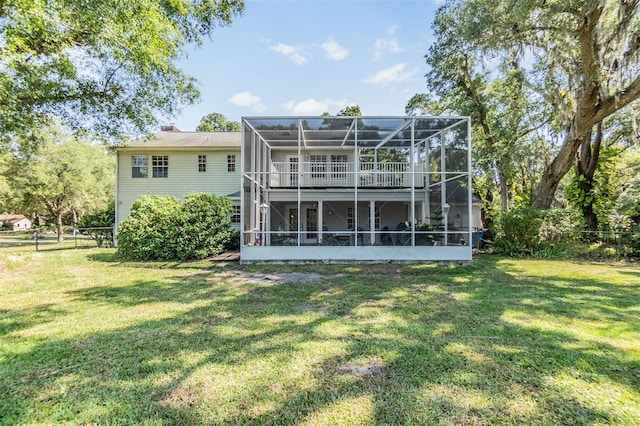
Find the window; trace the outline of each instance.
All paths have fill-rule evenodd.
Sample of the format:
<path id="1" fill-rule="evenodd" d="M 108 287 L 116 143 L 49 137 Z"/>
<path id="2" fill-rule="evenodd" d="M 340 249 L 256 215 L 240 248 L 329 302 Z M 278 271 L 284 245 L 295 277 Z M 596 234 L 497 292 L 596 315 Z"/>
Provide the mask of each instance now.
<path id="1" fill-rule="evenodd" d="M 135 155 L 131 157 L 132 173 L 132 178 L 148 178 L 148 156 L 143 156 Z"/>
<path id="2" fill-rule="evenodd" d="M 153 178 L 168 178 L 168 156 L 152 156 L 152 160 Z"/>
<path id="3" fill-rule="evenodd" d="M 227 155 L 227 171 L 230 172 L 235 172 L 236 170 L 236 156 L 234 155 Z"/>
<path id="4" fill-rule="evenodd" d="M 234 223 L 240 223 L 241 219 L 241 213 L 240 206 L 236 205 L 234 205 L 233 208 L 233 212 L 231 218 L 231 222 Z"/>
<path id="5" fill-rule="evenodd" d="M 327 155 L 310 155 L 309 158 L 311 165 L 312 178 L 325 178 Z"/>
<path id="6" fill-rule="evenodd" d="M 206 155 L 198 155 L 198 171 L 201 172 L 206 172 Z"/>

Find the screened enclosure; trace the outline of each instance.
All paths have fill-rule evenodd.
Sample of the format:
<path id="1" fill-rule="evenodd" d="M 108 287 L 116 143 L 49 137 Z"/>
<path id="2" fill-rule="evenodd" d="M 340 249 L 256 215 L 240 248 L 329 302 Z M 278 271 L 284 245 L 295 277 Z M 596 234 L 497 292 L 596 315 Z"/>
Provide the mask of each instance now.
<path id="1" fill-rule="evenodd" d="M 242 261 L 350 261 L 415 261 L 426 260 L 465 261 L 471 259 L 471 242 L 479 218 L 478 205 L 472 201 L 471 190 L 470 120 L 466 117 L 243 117 L 242 166 Z"/>

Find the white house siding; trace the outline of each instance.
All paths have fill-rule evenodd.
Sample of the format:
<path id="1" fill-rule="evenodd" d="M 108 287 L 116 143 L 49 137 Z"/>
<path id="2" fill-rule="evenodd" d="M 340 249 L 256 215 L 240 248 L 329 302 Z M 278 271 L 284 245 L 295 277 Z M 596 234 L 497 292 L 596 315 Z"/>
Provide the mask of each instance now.
<path id="1" fill-rule="evenodd" d="M 30 220 L 25 218 L 13 223 L 13 230 L 15 231 L 22 230 L 26 230 L 30 229 L 32 224 Z"/>
<path id="2" fill-rule="evenodd" d="M 141 196 L 146 194 L 153 195 L 169 195 L 184 198 L 188 193 L 199 192 L 212 193 L 218 195 L 228 195 L 236 193 L 240 190 L 240 150 L 231 148 L 225 149 L 213 149 L 183 148 L 179 151 L 162 148 L 149 149 L 131 148 L 121 150 L 118 154 L 117 199 L 117 224 L 121 223 L 129 214 L 133 202 Z M 132 178 L 131 157 L 135 155 L 148 155 L 148 178 Z M 168 156 L 168 178 L 153 178 L 152 165 L 152 156 L 164 156 Z M 227 155 L 236 155 L 236 172 L 227 172 Z M 206 172 L 198 172 L 198 155 L 207 155 Z"/>

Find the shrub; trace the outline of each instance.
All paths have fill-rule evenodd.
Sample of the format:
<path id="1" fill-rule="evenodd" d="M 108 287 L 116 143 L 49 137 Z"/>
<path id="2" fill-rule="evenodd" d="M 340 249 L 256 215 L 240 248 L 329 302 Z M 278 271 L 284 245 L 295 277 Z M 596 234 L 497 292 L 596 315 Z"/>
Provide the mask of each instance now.
<path id="1" fill-rule="evenodd" d="M 178 235 L 177 254 L 177 259 L 199 259 L 218 254 L 223 251 L 232 233 L 231 224 L 232 204 L 229 198 L 205 193 L 189 194 L 182 204 L 180 225 L 181 229 Z"/>
<path id="2" fill-rule="evenodd" d="M 184 200 L 169 196 L 144 196 L 134 202 L 129 216 L 120 224 L 118 238 L 118 253 L 123 257 L 142 260 L 180 260 L 199 259 L 218 254 L 223 250 L 232 233 L 230 220 L 232 205 L 228 197 L 202 193 L 188 195 Z"/>
<path id="3" fill-rule="evenodd" d="M 577 209 L 565 209 L 537 210 L 522 205 L 508 212 L 499 212 L 495 217 L 493 230 L 496 235 L 493 243 L 495 252 L 515 257 L 526 256 L 549 258 L 562 256 L 566 255 L 566 243 L 579 240 L 581 230 L 584 222 L 580 213 Z"/>
<path id="4" fill-rule="evenodd" d="M 528 255 L 538 248 L 542 241 L 541 232 L 541 227 L 543 223 L 542 212 L 525 206 L 521 206 L 506 212 L 500 212 L 494 221 L 496 237 L 494 241 L 494 250 L 499 253 L 513 256 Z"/>
<path id="5" fill-rule="evenodd" d="M 232 251 L 240 250 L 240 232 L 237 230 L 232 230 L 228 240 L 226 241 L 224 246 L 225 250 L 234 250 Z"/>
<path id="6" fill-rule="evenodd" d="M 567 208 L 563 209 L 553 209 L 541 211 L 542 222 L 541 227 L 541 234 L 546 241 L 567 243 L 566 242 L 576 241 L 580 239 L 582 229 L 584 229 L 584 219 L 579 209 L 573 208 Z"/>
<path id="7" fill-rule="evenodd" d="M 113 247 L 113 227 L 115 223 L 115 202 L 111 201 L 105 209 L 94 211 L 82 217 L 78 224 L 81 233 L 95 239 L 98 247 Z M 88 229 L 90 228 L 111 228 L 109 229 Z"/>

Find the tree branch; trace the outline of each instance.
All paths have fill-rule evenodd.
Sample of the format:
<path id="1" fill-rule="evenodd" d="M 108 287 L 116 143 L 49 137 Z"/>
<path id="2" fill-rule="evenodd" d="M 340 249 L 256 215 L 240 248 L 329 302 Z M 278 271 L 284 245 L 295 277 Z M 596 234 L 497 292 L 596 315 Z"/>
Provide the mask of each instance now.
<path id="1" fill-rule="evenodd" d="M 112 98 L 121 87 L 115 84 L 114 86 L 100 90 L 79 90 L 67 92 L 62 92 L 52 93 L 45 99 L 39 97 L 29 96 L 24 96 L 24 92 L 18 95 L 18 99 L 20 103 L 26 106 L 37 106 L 47 104 L 58 104 L 75 101 L 83 99 L 105 99 Z"/>
<path id="2" fill-rule="evenodd" d="M 534 126 L 522 131 L 516 135 L 516 139 L 518 140 L 523 137 L 539 129 L 548 124 L 551 120 L 551 118 L 547 118 L 547 119 L 543 121 L 538 125 Z"/>
<path id="3" fill-rule="evenodd" d="M 601 100 L 593 117 L 592 118 L 592 125 L 603 120 L 608 116 L 619 110 L 634 101 L 640 98 L 640 76 L 637 76 L 634 81 L 629 84 L 622 92 L 616 95 L 611 95 Z"/>

